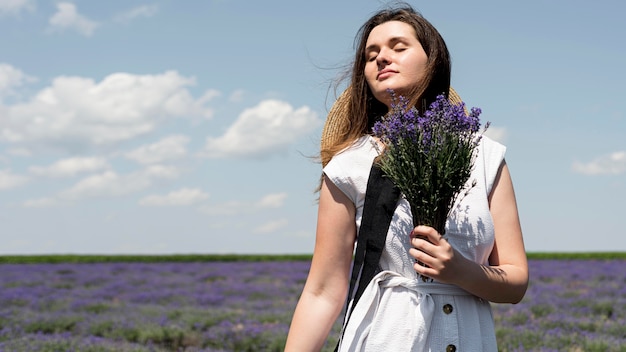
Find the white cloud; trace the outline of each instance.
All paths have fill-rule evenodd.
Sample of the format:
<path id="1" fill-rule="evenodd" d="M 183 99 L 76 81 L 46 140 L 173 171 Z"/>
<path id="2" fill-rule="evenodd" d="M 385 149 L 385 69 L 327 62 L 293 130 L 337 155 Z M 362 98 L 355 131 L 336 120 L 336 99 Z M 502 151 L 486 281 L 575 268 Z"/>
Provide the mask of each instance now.
<path id="1" fill-rule="evenodd" d="M 125 196 L 142 191 L 155 185 L 155 183 L 161 179 L 174 179 L 180 176 L 180 172 L 177 168 L 160 165 L 151 165 L 142 170 L 126 174 L 120 174 L 110 170 L 106 170 L 102 172 L 85 177 L 69 188 L 61 191 L 50 197 L 28 200 L 21 204 L 25 207 L 47 207 L 65 204 L 71 204 L 78 201 L 93 198 L 108 198 Z M 73 169 L 69 167 L 66 169 L 59 167 L 60 162 L 42 170 L 52 176 L 56 172 L 58 173 L 69 172 L 69 169 L 75 170 L 86 171 L 87 167 L 77 167 Z M 2 172 L 0 172 L 0 190 L 2 187 Z M 69 163 L 68 161 L 67 165 L 75 166 L 81 163 Z M 185 194 L 184 192 L 178 195 L 181 199 Z M 196 195 L 197 199 L 201 199 L 201 195 Z M 83 165 L 89 165 L 88 162 Z M 175 193 L 172 197 L 176 197 Z"/>
<path id="2" fill-rule="evenodd" d="M 262 156 L 282 150 L 302 136 L 307 134 L 320 125 L 321 121 L 314 112 L 305 106 L 295 110 L 288 103 L 275 100 L 268 100 L 262 102 L 254 108 L 244 110 L 234 124 L 227 130 L 223 136 L 216 138 L 209 137 L 207 139 L 203 155 L 211 158 L 240 157 Z"/>
<path id="3" fill-rule="evenodd" d="M 150 165 L 143 171 L 143 175 L 153 178 L 164 179 L 174 179 L 180 176 L 181 173 L 179 169 L 173 166 L 154 165 Z"/>
<path id="4" fill-rule="evenodd" d="M 2 99 L 2 97 L 13 93 L 13 88 L 20 86 L 28 82 L 31 82 L 36 80 L 35 78 L 27 75 L 20 70 L 8 64 L 4 63 L 0 63 L 0 102 Z"/>
<path id="5" fill-rule="evenodd" d="M 136 175 L 128 175 L 122 176 L 113 171 L 107 171 L 103 173 L 87 177 L 80 181 L 69 189 L 62 192 L 60 197 L 70 200 L 77 200 L 87 198 L 100 197 L 121 196 L 136 192 L 145 189 L 151 185 L 149 178 Z"/>
<path id="6" fill-rule="evenodd" d="M 0 0 L 0 15 L 7 14 L 13 15 L 17 15 L 23 10 L 31 10 L 31 11 L 35 8 L 35 4 L 33 0 Z"/>
<path id="7" fill-rule="evenodd" d="M 188 137 L 181 135 L 175 135 L 164 138 L 157 142 L 152 144 L 142 146 L 132 151 L 125 154 L 127 158 L 135 161 L 141 164 L 151 164 L 160 163 L 167 161 L 179 159 L 187 155 L 186 145 L 189 141 Z"/>
<path id="8" fill-rule="evenodd" d="M 0 170 L 0 190 L 5 190 L 15 188 L 20 186 L 26 183 L 28 179 L 25 177 L 20 175 L 14 174 L 10 171 L 6 170 Z"/>
<path id="9" fill-rule="evenodd" d="M 116 15 L 114 19 L 115 21 L 127 23 L 137 18 L 144 17 L 148 18 L 154 16 L 158 11 L 158 5 L 142 5 L 137 7 L 136 7 L 120 14 Z"/>
<path id="10" fill-rule="evenodd" d="M 76 6 L 72 3 L 66 2 L 61 2 L 57 4 L 57 12 L 49 19 L 50 29 L 53 31 L 62 31 L 66 29 L 72 29 L 85 36 L 91 36 L 99 24 L 78 13 Z"/>
<path id="11" fill-rule="evenodd" d="M 496 141 L 501 143 L 505 143 L 508 132 L 507 132 L 506 128 L 502 127 L 495 127 L 491 126 L 485 131 L 485 135 L 490 138 Z"/>
<path id="12" fill-rule="evenodd" d="M 221 96 L 221 92 L 217 90 L 213 89 L 209 89 L 198 99 L 198 103 L 200 104 L 204 104 L 212 100 L 217 97 Z"/>
<path id="13" fill-rule="evenodd" d="M 287 193 L 277 193 L 273 194 L 269 194 L 267 195 L 257 202 L 257 206 L 260 208 L 277 208 L 281 207 L 284 203 L 284 201 L 287 197 Z"/>
<path id="14" fill-rule="evenodd" d="M 178 177 L 180 173 L 175 168 L 158 165 L 153 165 L 143 170 L 128 174 L 121 175 L 113 171 L 108 171 L 98 174 L 89 176 L 81 180 L 70 188 L 59 193 L 58 199 L 62 200 L 75 201 L 88 198 L 114 197 L 123 196 L 138 192 L 146 189 L 153 185 L 156 179 L 168 178 L 169 179 Z"/>
<path id="15" fill-rule="evenodd" d="M 626 151 L 618 151 L 607 155 L 601 156 L 587 163 L 578 162 L 578 161 L 573 164 L 572 168 L 575 172 L 588 175 L 617 175 L 626 173 Z"/>
<path id="16" fill-rule="evenodd" d="M 139 202 L 140 205 L 149 206 L 186 206 L 200 203 L 208 199 L 209 195 L 201 190 L 197 189 L 184 188 L 177 191 L 171 192 L 165 195 L 152 195 L 142 198 Z"/>
<path id="17" fill-rule="evenodd" d="M 32 144 L 72 151 L 81 150 L 93 145 L 105 145 L 134 138 L 152 131 L 166 118 L 185 116 L 196 116 L 211 117 L 212 111 L 204 105 L 207 101 L 207 96 L 214 96 L 215 93 L 207 93 L 198 100 L 194 99 L 186 87 L 195 84 L 194 78 L 183 77 L 173 70 L 162 74 L 152 75 L 136 75 L 125 73 L 115 73 L 108 76 L 98 83 L 89 78 L 60 76 L 54 79 L 50 86 L 40 91 L 29 101 L 4 107 L 3 120 L 0 124 L 0 141 L 28 145 Z"/>
<path id="18" fill-rule="evenodd" d="M 273 233 L 280 229 L 285 228 L 288 224 L 288 220 L 286 219 L 278 219 L 280 220 L 271 221 L 261 225 L 256 228 L 253 232 L 255 233 L 262 234 L 266 234 Z"/>
<path id="19" fill-rule="evenodd" d="M 109 169 L 110 166 L 106 159 L 98 157 L 74 157 L 60 160 L 49 166 L 45 167 L 34 166 L 29 168 L 29 171 L 35 175 L 51 177 L 72 177 L 79 173 L 88 172 L 94 172 Z"/>
<path id="20" fill-rule="evenodd" d="M 287 193 L 276 193 L 263 196 L 260 200 L 254 201 L 231 201 L 220 204 L 203 206 L 198 209 L 207 215 L 216 216 L 226 216 L 246 214 L 254 213 L 262 210 L 282 207 L 287 196 Z"/>

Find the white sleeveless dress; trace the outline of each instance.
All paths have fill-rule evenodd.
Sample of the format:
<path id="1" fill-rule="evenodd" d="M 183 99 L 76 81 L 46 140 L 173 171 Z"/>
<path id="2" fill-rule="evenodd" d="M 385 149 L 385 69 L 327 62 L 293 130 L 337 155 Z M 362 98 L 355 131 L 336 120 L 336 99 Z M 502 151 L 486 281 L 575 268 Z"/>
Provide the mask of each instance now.
<path id="1" fill-rule="evenodd" d="M 380 261 L 381 272 L 375 276 L 364 292 L 344 329 L 339 351 L 391 351 L 396 352 L 415 351 L 497 351 L 493 319 L 489 303 L 455 286 L 436 282 L 427 283 L 418 278 L 413 268 L 414 260 L 408 253 L 410 246 L 409 235 L 413 228 L 410 206 L 405 199 L 401 198 L 395 211 Z M 494 230 L 489 208 L 488 197 L 505 154 L 505 147 L 487 137 L 482 137 L 472 174 L 468 182 L 478 181 L 468 194 L 456 204 L 447 222 L 445 237 L 458 253 L 475 262 L 486 265 L 494 243 Z M 333 157 L 323 170 L 326 177 L 351 199 L 356 208 L 356 226 L 360 226 L 368 178 L 373 161 L 378 154 L 375 140 L 370 136 L 362 136 L 350 147 Z"/>

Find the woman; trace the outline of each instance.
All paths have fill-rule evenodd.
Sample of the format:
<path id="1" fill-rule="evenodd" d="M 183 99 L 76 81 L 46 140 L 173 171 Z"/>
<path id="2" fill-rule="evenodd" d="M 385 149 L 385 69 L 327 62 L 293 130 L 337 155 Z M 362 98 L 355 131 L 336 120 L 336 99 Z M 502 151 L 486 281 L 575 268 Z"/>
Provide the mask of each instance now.
<path id="1" fill-rule="evenodd" d="M 402 198 L 397 202 L 379 262 L 380 271 L 369 283 L 344 326 L 339 351 L 497 351 L 493 321 L 489 302 L 516 303 L 522 299 L 528 284 L 528 270 L 514 192 L 508 168 L 504 160 L 505 147 L 483 136 L 471 179 L 478 181 L 469 194 L 457 203 L 448 220 L 444 239 L 433 227 L 413 226 L 409 204 Z M 370 169 L 382 146 L 370 133 L 372 124 L 391 108 L 390 90 L 406 97 L 419 109 L 431 103 L 436 96 L 450 90 L 450 59 L 445 43 L 435 28 L 409 6 L 399 8 L 380 11 L 367 21 L 361 29 L 349 88 L 338 100 L 329 117 L 339 114 L 344 119 L 339 126 L 325 127 L 321 153 L 324 170 L 320 192 L 316 241 L 310 272 L 295 312 L 287 341 L 286 351 L 320 351 L 343 306 L 348 291 L 354 246 L 363 215 L 363 207 Z M 433 284 L 417 279 L 421 276 L 433 278 Z"/>

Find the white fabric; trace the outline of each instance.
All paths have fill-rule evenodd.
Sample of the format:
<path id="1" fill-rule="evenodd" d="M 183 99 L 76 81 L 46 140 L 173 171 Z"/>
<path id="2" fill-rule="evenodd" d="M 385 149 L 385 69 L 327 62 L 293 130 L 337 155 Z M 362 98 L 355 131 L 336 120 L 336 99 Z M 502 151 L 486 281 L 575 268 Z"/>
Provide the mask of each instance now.
<path id="1" fill-rule="evenodd" d="M 439 283 L 425 283 L 418 279 L 413 267 L 413 259 L 408 253 L 410 246 L 409 235 L 413 227 L 409 203 L 401 198 L 394 214 L 380 261 L 380 272 L 365 290 L 344 330 L 340 351 L 445 351 L 447 345 L 455 345 L 458 351 L 497 351 L 494 326 L 489 303 L 471 295 L 460 289 Z M 449 243 L 462 255 L 478 263 L 486 265 L 494 242 L 493 222 L 489 211 L 488 197 L 499 168 L 504 158 L 505 147 L 484 136 L 480 143 L 469 185 L 475 180 L 476 184 L 455 206 L 447 222 L 445 236 Z M 355 203 L 357 230 L 360 226 L 368 177 L 372 163 L 378 152 L 375 140 L 370 136 L 364 136 L 356 141 L 352 146 L 334 157 L 323 170 L 326 176 Z M 442 308 L 446 303 L 454 307 L 450 314 L 444 313 Z"/>

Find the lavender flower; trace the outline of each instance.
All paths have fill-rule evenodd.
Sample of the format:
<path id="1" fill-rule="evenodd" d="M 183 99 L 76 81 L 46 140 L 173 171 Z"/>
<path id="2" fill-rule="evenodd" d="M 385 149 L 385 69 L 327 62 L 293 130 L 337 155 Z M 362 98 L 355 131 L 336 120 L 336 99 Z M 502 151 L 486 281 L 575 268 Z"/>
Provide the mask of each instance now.
<path id="1" fill-rule="evenodd" d="M 310 261 L 269 261 L 259 262 L 115 263 L 83 264 L 0 264 L 0 351 L 64 351 L 143 352 L 186 351 L 203 352 L 264 351 L 282 351 L 293 311 L 310 269 Z M 615 259 L 529 259 L 530 284 L 527 294 L 519 304 L 492 304 L 500 351 L 561 351 L 564 346 L 577 351 L 624 351 L 626 316 L 626 257 L 621 254 Z M 175 290 L 165 301 L 160 294 L 155 300 L 133 301 L 139 292 L 158 292 L 164 290 Z M 332 351 L 343 322 L 339 317 L 323 351 Z"/>
<path id="2" fill-rule="evenodd" d="M 453 104 L 444 95 L 439 95 L 426 111 L 421 114 L 413 107 L 408 106 L 408 100 L 402 96 L 398 97 L 390 90 L 393 101 L 390 112 L 373 126 L 373 133 L 380 138 L 386 147 L 379 161 L 380 167 L 402 192 L 410 204 L 415 225 L 428 225 L 433 227 L 443 235 L 445 231 L 445 222 L 457 197 L 463 189 L 471 174 L 477 146 L 482 135 L 478 133 L 480 126 L 479 116 L 482 111 L 478 108 L 472 108 L 468 115 L 464 103 Z"/>

